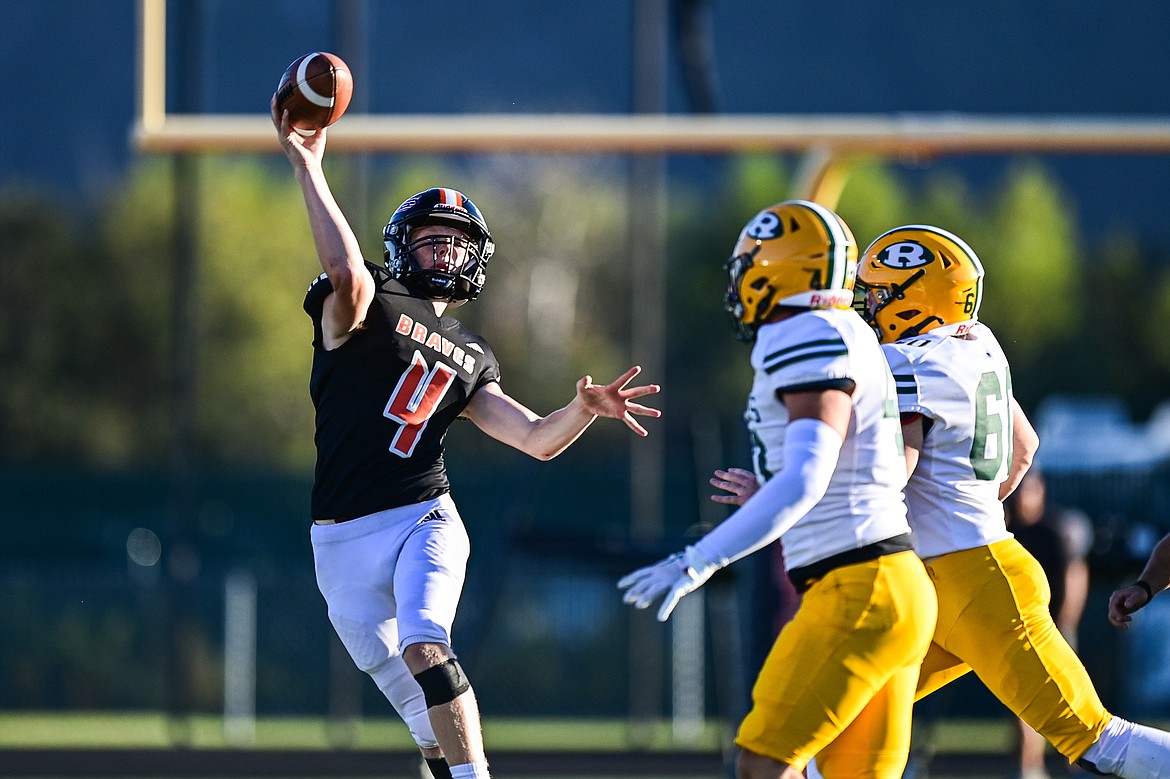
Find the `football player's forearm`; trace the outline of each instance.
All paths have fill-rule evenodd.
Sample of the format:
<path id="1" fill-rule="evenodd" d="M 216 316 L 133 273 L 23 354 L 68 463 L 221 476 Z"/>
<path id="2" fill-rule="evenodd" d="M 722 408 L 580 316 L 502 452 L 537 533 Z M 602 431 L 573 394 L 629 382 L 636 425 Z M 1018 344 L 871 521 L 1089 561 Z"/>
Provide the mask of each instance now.
<path id="1" fill-rule="evenodd" d="M 1148 584 L 1155 595 L 1170 586 L 1170 533 L 1160 540 L 1153 550 L 1149 559 L 1139 578 Z"/>
<path id="2" fill-rule="evenodd" d="M 561 454 L 578 439 L 597 417 L 583 409 L 581 405 L 575 400 L 568 405 L 536 421 L 524 447 L 524 451 L 537 459 L 547 461 Z"/>
<path id="3" fill-rule="evenodd" d="M 296 176 L 302 190 L 315 246 L 322 268 L 329 276 L 335 287 L 353 277 L 363 265 L 360 245 L 341 209 L 333 196 L 323 172 L 319 166 L 297 167 Z"/>
<path id="4" fill-rule="evenodd" d="M 704 557 L 722 567 L 750 554 L 778 538 L 804 516 L 825 494 L 837 463 L 842 441 L 836 430 L 822 420 L 800 419 L 789 425 L 784 446 L 784 467 L 760 488 L 735 512 L 694 545 Z"/>
<path id="5" fill-rule="evenodd" d="M 474 394 L 464 413 L 484 432 L 495 439 L 536 459 L 546 461 L 560 454 L 580 436 L 595 417 L 584 410 L 578 400 L 549 415 L 542 417 L 504 393 L 497 387 L 484 387 Z"/>
<path id="6" fill-rule="evenodd" d="M 1000 487 L 999 497 L 1001 501 L 1007 498 L 1016 488 L 1032 465 L 1039 446 L 1039 437 L 1017 401 L 1013 398 L 1012 403 L 1013 415 L 1012 458 L 1007 477 Z"/>

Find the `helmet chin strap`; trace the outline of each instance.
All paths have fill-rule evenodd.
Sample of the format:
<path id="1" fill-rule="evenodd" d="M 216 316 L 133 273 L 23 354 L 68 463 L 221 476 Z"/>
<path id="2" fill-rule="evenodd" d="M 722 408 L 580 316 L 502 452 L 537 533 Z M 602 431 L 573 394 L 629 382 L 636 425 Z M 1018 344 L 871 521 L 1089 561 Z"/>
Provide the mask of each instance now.
<path id="1" fill-rule="evenodd" d="M 904 298 L 907 289 L 925 275 L 925 271 L 920 268 L 914 273 L 902 284 L 891 284 L 890 293 L 886 299 L 879 301 L 877 306 L 869 314 L 875 326 L 877 325 L 877 315 L 885 308 L 896 300 Z M 917 326 L 913 332 L 908 331 L 899 338 L 917 334 L 930 322 L 929 318 Z"/>
<path id="2" fill-rule="evenodd" d="M 940 324 L 944 324 L 943 320 L 937 316 L 933 315 L 922 320 L 909 328 L 899 336 L 898 340 L 918 335 L 929 325 L 933 322 Z"/>
<path id="3" fill-rule="evenodd" d="M 907 279 L 905 283 L 900 285 L 896 284 L 891 286 L 891 296 L 890 300 L 897 299 L 903 299 L 905 295 L 905 291 L 917 281 L 925 275 L 925 271 L 920 268 Z"/>

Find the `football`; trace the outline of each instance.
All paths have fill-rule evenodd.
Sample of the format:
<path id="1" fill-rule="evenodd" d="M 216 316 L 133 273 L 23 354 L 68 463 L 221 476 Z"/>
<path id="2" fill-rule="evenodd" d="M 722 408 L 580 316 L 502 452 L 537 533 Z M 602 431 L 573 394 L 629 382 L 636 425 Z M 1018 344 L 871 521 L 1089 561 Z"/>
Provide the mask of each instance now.
<path id="1" fill-rule="evenodd" d="M 281 77 L 275 95 L 276 105 L 278 114 L 288 109 L 291 127 L 303 135 L 312 135 L 318 130 L 336 122 L 348 108 L 352 96 L 353 84 L 351 72 L 345 62 L 339 56 L 326 52 L 313 52 L 299 57 L 290 64 Z"/>

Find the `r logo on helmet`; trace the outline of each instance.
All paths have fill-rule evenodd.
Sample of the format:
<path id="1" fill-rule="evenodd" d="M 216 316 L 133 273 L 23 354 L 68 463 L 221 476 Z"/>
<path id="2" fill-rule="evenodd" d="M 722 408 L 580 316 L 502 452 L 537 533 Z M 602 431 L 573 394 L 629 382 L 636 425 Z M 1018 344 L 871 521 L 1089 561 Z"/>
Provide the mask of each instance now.
<path id="1" fill-rule="evenodd" d="M 934 254 L 924 246 L 918 243 L 910 241 L 904 241 L 891 245 L 880 252 L 877 259 L 881 264 L 894 269 L 910 269 L 924 266 L 934 261 Z"/>
<path id="2" fill-rule="evenodd" d="M 770 211 L 764 211 L 759 214 L 750 222 L 744 228 L 743 235 L 760 240 L 766 240 L 778 237 L 780 233 L 776 230 L 780 225 L 780 220 L 775 214 Z"/>

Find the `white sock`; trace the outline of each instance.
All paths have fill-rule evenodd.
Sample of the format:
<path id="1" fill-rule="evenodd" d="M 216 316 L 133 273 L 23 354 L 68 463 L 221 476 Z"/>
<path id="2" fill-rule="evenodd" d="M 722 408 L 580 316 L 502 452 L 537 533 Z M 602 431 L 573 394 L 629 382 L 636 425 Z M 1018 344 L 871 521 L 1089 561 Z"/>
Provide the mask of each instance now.
<path id="1" fill-rule="evenodd" d="M 1098 739 L 1081 758 L 1092 765 L 1098 771 L 1127 779 L 1170 779 L 1170 733 L 1136 724 L 1114 716 Z"/>
<path id="2" fill-rule="evenodd" d="M 1138 724 L 1133 724 L 1127 751 L 1120 766 L 1114 772 L 1123 779 L 1170 779 L 1170 733 Z"/>
<path id="3" fill-rule="evenodd" d="M 488 770 L 488 765 L 485 761 L 480 763 L 472 763 L 449 766 L 451 773 L 453 779 L 490 779 L 490 774 Z"/>
<path id="4" fill-rule="evenodd" d="M 816 764 L 815 756 L 806 766 L 806 775 L 807 779 L 823 779 Z"/>
<path id="5" fill-rule="evenodd" d="M 1134 724 L 1117 716 L 1113 716 L 1097 740 L 1079 759 L 1087 762 L 1097 771 L 1107 775 L 1116 775 L 1117 769 L 1123 766 Z"/>

